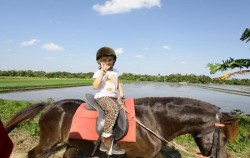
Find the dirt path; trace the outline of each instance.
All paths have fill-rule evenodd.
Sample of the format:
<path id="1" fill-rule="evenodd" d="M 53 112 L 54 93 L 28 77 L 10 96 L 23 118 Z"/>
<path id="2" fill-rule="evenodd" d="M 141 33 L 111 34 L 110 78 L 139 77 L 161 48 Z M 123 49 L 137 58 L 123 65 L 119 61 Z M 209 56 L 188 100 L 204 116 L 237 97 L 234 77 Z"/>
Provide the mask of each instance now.
<path id="1" fill-rule="evenodd" d="M 30 150 L 38 144 L 39 138 L 38 136 L 36 137 L 30 135 L 30 133 L 26 132 L 20 132 L 16 130 L 13 130 L 9 135 L 14 144 L 14 148 L 12 153 L 10 157 L 11 158 L 27 158 L 28 151 Z M 55 152 L 56 151 L 51 151 L 53 152 L 51 156 L 48 157 L 51 158 L 62 158 L 65 150 L 65 148 L 62 148 L 64 149 Z"/>
<path id="2" fill-rule="evenodd" d="M 25 131 L 20 132 L 19 130 L 13 130 L 9 135 L 14 144 L 14 148 L 10 158 L 27 158 L 28 152 L 30 150 L 36 146 L 38 144 L 39 140 L 39 136 L 33 137 L 35 136 L 31 136 L 29 132 Z M 55 148 L 50 151 L 49 156 L 43 157 L 46 158 L 62 158 L 65 151 L 66 146 L 64 145 L 58 145 L 58 148 Z M 75 158 L 83 158 L 85 155 L 85 157 L 87 156 L 80 152 L 77 152 Z M 107 157 L 104 153 L 97 156 L 99 156 L 99 158 L 105 158 Z M 109 158 L 120 158 L 123 156 L 112 156 Z"/>

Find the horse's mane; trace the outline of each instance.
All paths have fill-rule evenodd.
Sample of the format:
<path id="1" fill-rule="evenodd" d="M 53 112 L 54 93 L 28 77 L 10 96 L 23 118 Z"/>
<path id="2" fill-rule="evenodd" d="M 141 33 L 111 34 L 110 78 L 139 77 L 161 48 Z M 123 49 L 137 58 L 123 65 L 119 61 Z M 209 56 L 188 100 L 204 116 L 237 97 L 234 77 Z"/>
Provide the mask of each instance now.
<path id="1" fill-rule="evenodd" d="M 135 104 L 138 105 L 150 106 L 153 107 L 158 105 L 162 105 L 170 107 L 170 106 L 174 108 L 174 107 L 181 108 L 189 108 L 189 110 L 196 109 L 204 110 L 205 111 L 214 113 L 219 111 L 220 108 L 215 105 L 211 104 L 210 103 L 195 99 L 178 97 L 146 97 L 144 98 L 139 98 L 135 99 Z"/>

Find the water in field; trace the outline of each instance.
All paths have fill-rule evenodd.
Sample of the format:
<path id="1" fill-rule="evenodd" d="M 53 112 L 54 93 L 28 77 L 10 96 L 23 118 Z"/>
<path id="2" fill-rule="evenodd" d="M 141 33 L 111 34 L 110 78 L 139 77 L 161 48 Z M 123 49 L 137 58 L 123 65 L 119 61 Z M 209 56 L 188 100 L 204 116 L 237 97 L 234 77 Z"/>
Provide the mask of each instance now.
<path id="1" fill-rule="evenodd" d="M 136 98 L 143 97 L 167 97 L 172 96 L 181 97 L 185 97 L 197 99 L 209 102 L 218 106 L 221 107 L 222 111 L 229 112 L 235 109 L 239 109 L 247 114 L 250 114 L 250 95 L 235 94 L 227 93 L 226 91 L 220 92 L 222 91 L 216 91 L 211 89 L 207 89 L 204 87 L 195 86 L 191 85 L 167 83 L 138 83 L 134 84 L 123 84 L 124 89 L 125 97 L 132 97 Z M 41 101 L 46 100 L 50 97 L 56 101 L 64 99 L 84 99 L 84 95 L 87 93 L 96 93 L 91 86 L 83 86 L 81 87 L 76 87 L 64 88 L 52 89 L 40 90 L 21 92 L 17 92 L 0 94 L 0 98 L 7 99 L 20 100 L 24 100 Z M 219 87 L 225 89 L 233 90 L 245 92 L 250 92 L 250 87 L 234 86 L 222 86 L 210 85 L 207 87 L 214 87 L 218 88 Z"/>

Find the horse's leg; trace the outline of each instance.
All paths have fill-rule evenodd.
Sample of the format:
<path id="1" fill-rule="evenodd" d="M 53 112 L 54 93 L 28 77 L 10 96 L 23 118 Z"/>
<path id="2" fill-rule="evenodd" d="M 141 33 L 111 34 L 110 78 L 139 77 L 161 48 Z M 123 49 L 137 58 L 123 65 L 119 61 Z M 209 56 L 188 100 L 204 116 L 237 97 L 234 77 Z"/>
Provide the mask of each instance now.
<path id="1" fill-rule="evenodd" d="M 158 153 L 153 157 L 156 158 L 164 158 L 162 153 L 160 152 Z"/>
<path id="2" fill-rule="evenodd" d="M 41 156 L 51 149 L 53 147 L 58 144 L 61 140 L 61 128 L 60 123 L 62 118 L 61 117 L 61 111 L 56 108 L 53 107 L 48 110 L 46 108 L 41 115 L 39 122 L 40 130 L 40 137 L 39 144 L 34 148 L 28 152 L 28 157 L 31 158 L 36 158 Z"/>
<path id="3" fill-rule="evenodd" d="M 57 144 L 58 144 L 59 140 L 57 136 L 53 135 L 46 134 L 48 133 L 46 132 L 42 132 L 41 131 L 40 136 L 39 144 L 34 148 L 28 152 L 28 157 L 31 158 L 35 158 L 40 157 L 48 152 L 51 148 Z M 53 130 L 51 130 L 51 133 L 53 133 Z M 47 130 L 49 130 L 48 128 Z"/>
<path id="4" fill-rule="evenodd" d="M 49 149 L 51 149 L 52 145 L 49 145 L 47 146 L 42 143 L 42 144 L 39 143 L 38 145 L 28 152 L 28 158 L 36 158 L 43 157 L 47 154 L 48 154 Z"/>
<path id="5" fill-rule="evenodd" d="M 63 158 L 75 158 L 75 153 L 76 155 L 77 148 L 73 147 L 75 146 L 67 145 L 66 150 L 63 156 Z"/>
<path id="6" fill-rule="evenodd" d="M 95 145 L 94 144 L 93 142 L 85 140 L 77 139 L 69 139 L 69 141 L 70 145 L 71 145 L 75 148 L 79 149 L 84 156 L 88 156 L 88 158 L 91 154 L 93 150 Z M 99 152 L 97 149 L 97 153 Z"/>

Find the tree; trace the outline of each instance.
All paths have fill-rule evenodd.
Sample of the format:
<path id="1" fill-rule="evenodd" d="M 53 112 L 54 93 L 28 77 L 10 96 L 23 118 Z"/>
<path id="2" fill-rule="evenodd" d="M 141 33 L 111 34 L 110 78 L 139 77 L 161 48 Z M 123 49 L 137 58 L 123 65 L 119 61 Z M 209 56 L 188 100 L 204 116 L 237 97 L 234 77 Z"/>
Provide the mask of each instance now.
<path id="1" fill-rule="evenodd" d="M 223 59 L 222 64 L 216 63 L 215 64 L 211 63 L 207 64 L 210 70 L 210 74 L 214 74 L 219 71 L 223 72 L 229 69 L 241 68 L 240 69 L 240 71 L 235 72 L 231 73 L 218 77 L 220 79 L 227 79 L 233 76 L 243 74 L 250 73 L 250 70 L 241 70 L 242 68 L 246 68 L 249 69 L 250 65 L 250 59 L 235 59 L 231 58 L 225 61 Z M 250 41 L 250 28 L 246 28 L 241 37 L 240 40 L 245 41 L 246 41 L 246 43 Z"/>
<path id="2" fill-rule="evenodd" d="M 246 43 L 250 41 L 250 28 L 246 28 L 242 35 L 243 36 L 239 39 L 243 41 L 246 40 Z"/>

